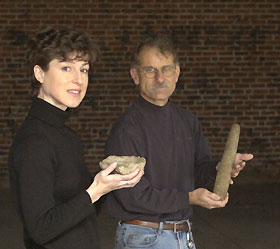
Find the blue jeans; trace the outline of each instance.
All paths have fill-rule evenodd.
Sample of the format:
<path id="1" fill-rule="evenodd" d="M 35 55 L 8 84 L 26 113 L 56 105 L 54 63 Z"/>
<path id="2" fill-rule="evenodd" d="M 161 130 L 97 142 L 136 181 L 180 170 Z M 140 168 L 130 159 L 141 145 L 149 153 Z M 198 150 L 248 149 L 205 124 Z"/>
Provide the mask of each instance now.
<path id="1" fill-rule="evenodd" d="M 192 233 L 190 228 L 188 232 L 177 232 L 175 233 L 171 230 L 154 229 L 142 226 L 133 225 L 119 222 L 116 233 L 115 241 L 115 245 L 114 249 L 139 249 L 143 248 L 148 249 L 196 249 L 194 242 Z M 191 242 L 193 247 L 189 246 Z"/>

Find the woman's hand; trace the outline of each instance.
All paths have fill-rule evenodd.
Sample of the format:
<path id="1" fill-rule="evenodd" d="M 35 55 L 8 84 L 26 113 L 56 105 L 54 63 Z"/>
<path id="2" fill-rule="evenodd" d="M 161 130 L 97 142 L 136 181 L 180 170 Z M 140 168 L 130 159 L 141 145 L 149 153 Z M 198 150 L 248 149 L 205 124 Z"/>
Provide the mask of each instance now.
<path id="1" fill-rule="evenodd" d="M 116 174 L 111 174 L 111 172 L 113 172 L 117 165 L 117 163 L 114 163 L 110 165 L 105 169 L 99 172 L 95 177 L 93 182 L 87 190 L 86 190 L 90 196 L 92 201 L 92 203 L 96 201 L 103 195 L 107 194 L 107 193 L 117 189 L 125 188 L 130 187 L 134 187 L 140 180 L 144 173 L 144 171 L 142 170 L 137 169 L 131 173 L 126 175 Z"/>

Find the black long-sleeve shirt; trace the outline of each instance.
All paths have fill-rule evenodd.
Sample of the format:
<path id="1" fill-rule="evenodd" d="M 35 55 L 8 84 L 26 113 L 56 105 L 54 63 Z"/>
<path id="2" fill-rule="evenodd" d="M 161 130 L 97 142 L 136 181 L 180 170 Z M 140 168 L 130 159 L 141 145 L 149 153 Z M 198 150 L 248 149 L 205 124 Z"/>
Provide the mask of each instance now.
<path id="1" fill-rule="evenodd" d="M 214 181 L 216 174 L 216 161 L 211 161 L 209 149 L 198 120 L 192 113 L 177 106 L 170 101 L 164 106 L 157 106 L 149 103 L 140 96 L 133 104 L 121 117 L 114 126 L 107 142 L 106 151 L 106 155 L 129 155 L 142 156 L 146 158 L 145 173 L 140 182 L 133 188 L 122 189 L 111 192 L 108 197 L 108 208 L 111 215 L 121 220 L 139 219 L 149 221 L 156 221 L 179 220 L 191 218 L 192 213 L 192 207 L 189 203 L 189 193 L 198 187 L 205 187 Z"/>
<path id="2" fill-rule="evenodd" d="M 72 130 L 64 124 L 69 115 L 69 111 L 63 111 L 39 98 L 35 98 L 28 115 L 21 127 L 14 140 L 11 150 L 9 159 L 10 179 L 11 188 L 16 200 L 16 206 L 23 224 L 26 248 L 31 249 L 45 248 L 58 249 L 93 249 L 100 248 L 97 237 L 95 208 L 86 190 L 92 182 L 92 176 L 85 166 L 82 148 L 78 135 Z"/>

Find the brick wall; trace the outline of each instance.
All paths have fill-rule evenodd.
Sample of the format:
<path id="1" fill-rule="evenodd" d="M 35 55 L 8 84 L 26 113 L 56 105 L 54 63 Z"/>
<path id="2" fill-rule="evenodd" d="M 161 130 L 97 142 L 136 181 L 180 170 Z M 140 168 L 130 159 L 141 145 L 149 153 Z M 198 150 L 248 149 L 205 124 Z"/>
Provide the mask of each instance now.
<path id="1" fill-rule="evenodd" d="M 108 0 L 62 0 L 58 1 L 28 0 L 1 0 L 0 5 L 0 156 L 0 175 L 7 174 L 7 157 L 12 138 L 26 114 L 30 103 L 31 90 L 24 62 L 24 54 L 26 41 L 40 26 L 48 24 L 65 24 L 74 25 L 89 32 L 99 44 L 103 53 L 95 67 L 86 98 L 68 123 L 80 133 L 85 149 L 86 162 L 92 171 L 96 171 L 98 161 L 103 159 L 104 144 L 113 123 L 137 95 L 137 91 L 129 75 L 130 54 L 140 37 L 148 32 L 170 33 L 178 47 L 181 66 L 181 74 L 176 92 L 172 98 L 174 102 L 194 112 L 200 119 L 214 158 L 220 158 L 230 126 L 234 121 L 241 124 L 240 152 L 254 152 L 255 158 L 248 167 L 273 175 L 280 174 L 280 57 L 280 0 L 200 0 L 194 1 L 184 0 L 143 0 L 139 1 L 131 0 L 122 1 Z"/>

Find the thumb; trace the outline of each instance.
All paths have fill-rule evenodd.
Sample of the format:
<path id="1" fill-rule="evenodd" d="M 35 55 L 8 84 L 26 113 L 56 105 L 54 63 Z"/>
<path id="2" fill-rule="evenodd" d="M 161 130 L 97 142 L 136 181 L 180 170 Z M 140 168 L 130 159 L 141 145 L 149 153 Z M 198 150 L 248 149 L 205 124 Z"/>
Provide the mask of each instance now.
<path id="1" fill-rule="evenodd" d="M 221 200 L 221 197 L 218 195 L 214 193 L 211 193 L 210 198 L 215 201 L 217 201 Z"/>
<path id="2" fill-rule="evenodd" d="M 110 164 L 107 168 L 103 170 L 103 173 L 106 175 L 108 175 L 114 171 L 117 166 L 117 162 L 113 162 L 115 163 Z"/>

